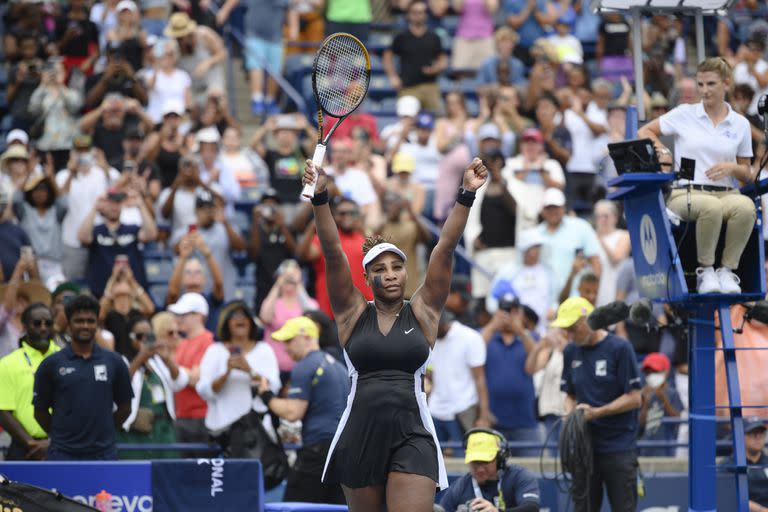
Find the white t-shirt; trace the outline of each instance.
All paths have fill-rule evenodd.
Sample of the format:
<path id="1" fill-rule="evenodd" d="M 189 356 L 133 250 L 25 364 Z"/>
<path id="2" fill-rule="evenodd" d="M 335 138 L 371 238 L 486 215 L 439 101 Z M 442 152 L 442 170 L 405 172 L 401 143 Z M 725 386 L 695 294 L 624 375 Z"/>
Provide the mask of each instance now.
<path id="1" fill-rule="evenodd" d="M 326 171 L 333 176 L 334 182 L 343 196 L 347 197 L 353 200 L 360 206 L 365 206 L 376 202 L 378 198 L 368 175 L 364 171 L 354 168 L 347 168 L 342 175 L 337 172 L 332 168 L 330 168 Z"/>
<path id="2" fill-rule="evenodd" d="M 478 403 L 478 396 L 471 369 L 485 365 L 486 359 L 486 345 L 481 335 L 476 331 L 454 320 L 445 337 L 437 339 L 431 355 L 430 362 L 433 386 L 428 401 L 428 406 L 433 417 L 444 422 L 455 419 L 455 415 Z"/>
<path id="3" fill-rule="evenodd" d="M 258 412 L 266 412 L 267 408 L 258 396 L 253 397 L 251 390 L 251 376 L 242 370 L 232 370 L 222 388 L 217 393 L 212 390 L 213 382 L 225 373 L 230 355 L 226 346 L 221 343 L 214 343 L 206 349 L 200 364 L 200 379 L 194 388 L 207 403 L 208 407 L 204 424 L 209 430 L 214 431 L 228 427 L 252 409 Z M 270 346 L 265 342 L 258 342 L 250 352 L 244 354 L 246 360 L 253 371 L 267 378 L 271 390 L 275 393 L 279 391 L 281 384 L 276 356 Z"/>
<path id="4" fill-rule="evenodd" d="M 162 122 L 162 111 L 167 100 L 172 99 L 176 99 L 185 105 L 185 92 L 191 85 L 191 79 L 188 73 L 179 69 L 174 69 L 171 74 L 166 74 L 162 72 L 158 72 L 155 80 L 154 87 L 148 91 L 148 102 L 146 111 L 150 118 L 156 123 Z M 150 77 L 152 72 L 148 73 Z"/>
<path id="5" fill-rule="evenodd" d="M 415 161 L 415 168 L 411 179 L 415 182 L 421 184 L 430 190 L 434 189 L 439 175 L 439 165 L 443 157 L 437 149 L 436 143 L 433 135 L 425 146 L 416 142 L 400 144 L 400 151 L 414 157 Z"/>
<path id="6" fill-rule="evenodd" d="M 120 174 L 112 167 L 109 171 L 109 179 L 100 167 L 93 166 L 87 173 L 78 172 L 71 182 L 68 197 L 69 205 L 67 213 L 62 221 L 62 241 L 65 246 L 77 248 L 81 246 L 77 235 L 82 222 L 94 206 L 98 197 L 109 189 L 110 183 L 119 179 Z M 69 170 L 65 169 L 58 172 L 55 179 L 58 187 L 62 189 L 69 177 Z"/>
<path id="7" fill-rule="evenodd" d="M 506 181 L 511 194 L 516 202 L 517 208 L 516 232 L 518 236 L 524 230 L 538 226 L 538 218 L 543 206 L 543 196 L 546 188 L 541 172 L 530 171 L 524 177 L 519 171 L 523 171 L 525 163 L 522 154 L 512 158 L 507 159 L 505 166 L 502 171 L 502 176 Z M 541 165 L 541 169 L 547 172 L 552 180 L 565 185 L 565 177 L 562 167 L 558 161 L 547 157 Z"/>
<path id="8" fill-rule="evenodd" d="M 729 114 L 716 128 L 704 110 L 703 103 L 681 105 L 660 117 L 660 127 L 662 135 L 670 135 L 674 137 L 674 169 L 679 170 L 681 157 L 695 159 L 694 184 L 734 187 L 738 184 L 733 176 L 715 182 L 706 176 L 706 171 L 717 163 L 726 162 L 736 162 L 736 157 L 752 157 L 751 132 L 749 121 L 745 117 L 735 112 L 728 104 Z"/>
<path id="9" fill-rule="evenodd" d="M 551 269 L 541 264 L 530 266 L 525 266 L 515 262 L 511 262 L 501 267 L 494 278 L 489 288 L 492 291 L 498 282 L 503 281 L 509 282 L 520 298 L 522 304 L 527 306 L 534 310 L 539 317 L 538 331 L 543 333 L 547 325 L 547 313 L 554 300 L 554 294 Z M 494 313 L 498 308 L 498 300 L 490 291 L 485 300 L 487 312 Z"/>
<path id="10" fill-rule="evenodd" d="M 161 224 L 170 225 L 171 229 L 170 244 L 175 245 L 188 230 L 190 225 L 197 223 L 195 207 L 197 190 L 189 190 L 178 188 L 175 194 L 172 212 L 170 218 L 163 217 L 161 212 L 162 208 L 171 192 L 171 188 L 165 188 L 162 191 L 156 203 L 157 211 L 156 217 Z"/>
<path id="11" fill-rule="evenodd" d="M 564 113 L 564 124 L 571 136 L 572 142 L 572 151 L 571 156 L 566 165 L 567 172 L 592 173 L 596 173 L 597 170 L 594 165 L 592 155 L 592 150 L 595 137 L 585 120 L 573 111 L 568 108 Z"/>
<path id="12" fill-rule="evenodd" d="M 761 88 L 755 76 L 750 73 L 746 62 L 740 62 L 733 68 L 733 79 L 735 84 L 743 83 L 749 85 L 756 92 L 747 110 L 748 114 L 753 115 L 757 114 L 757 107 L 759 100 L 763 95 L 768 94 L 768 87 Z M 768 63 L 763 59 L 759 59 L 755 64 L 755 72 L 763 74 L 768 68 Z"/>

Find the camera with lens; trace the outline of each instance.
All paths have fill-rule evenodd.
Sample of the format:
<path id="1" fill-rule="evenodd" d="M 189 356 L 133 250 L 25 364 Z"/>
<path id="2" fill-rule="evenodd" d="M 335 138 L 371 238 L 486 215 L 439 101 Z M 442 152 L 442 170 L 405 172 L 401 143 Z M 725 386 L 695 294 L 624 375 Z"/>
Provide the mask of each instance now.
<path id="1" fill-rule="evenodd" d="M 520 303 L 517 297 L 510 293 L 503 296 L 499 301 L 499 309 L 506 312 L 510 312 L 514 309 L 519 309 Z"/>

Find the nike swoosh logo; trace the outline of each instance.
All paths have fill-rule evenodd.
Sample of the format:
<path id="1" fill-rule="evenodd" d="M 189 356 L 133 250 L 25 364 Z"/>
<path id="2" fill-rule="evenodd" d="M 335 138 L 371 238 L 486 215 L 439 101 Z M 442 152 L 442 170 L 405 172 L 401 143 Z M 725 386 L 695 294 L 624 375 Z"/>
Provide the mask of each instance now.
<path id="1" fill-rule="evenodd" d="M 408 334 L 414 330 L 414 328 L 412 328 L 403 332 L 406 334 Z"/>

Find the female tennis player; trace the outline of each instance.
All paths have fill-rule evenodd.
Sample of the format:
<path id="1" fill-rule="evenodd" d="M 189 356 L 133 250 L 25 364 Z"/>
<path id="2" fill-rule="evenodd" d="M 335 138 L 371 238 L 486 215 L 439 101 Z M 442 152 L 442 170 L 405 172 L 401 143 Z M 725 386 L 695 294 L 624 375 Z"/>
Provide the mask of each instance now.
<path id="1" fill-rule="evenodd" d="M 454 250 L 464 229 L 476 192 L 487 180 L 488 170 L 477 157 L 465 170 L 455 205 L 448 216 L 437 244 L 430 257 L 424 283 L 413 295 L 410 301 L 404 301 L 407 277 L 405 255 L 399 248 L 379 237 L 367 239 L 364 245 L 363 268 L 350 268 L 340 242 L 328 202 L 325 172 L 307 159 L 303 180 L 306 185 L 317 179 L 315 195 L 312 200 L 318 235 L 326 262 L 327 286 L 352 384 L 348 401 L 330 448 L 322 481 L 341 483 L 351 512 L 380 511 L 385 504 L 389 512 L 432 512 L 436 485 L 447 488 L 447 477 L 422 385 L 428 357 L 437 337 L 438 320 L 449 292 Z M 368 285 L 373 288 L 374 300 L 369 303 L 353 285 L 352 272 L 363 272 Z"/>

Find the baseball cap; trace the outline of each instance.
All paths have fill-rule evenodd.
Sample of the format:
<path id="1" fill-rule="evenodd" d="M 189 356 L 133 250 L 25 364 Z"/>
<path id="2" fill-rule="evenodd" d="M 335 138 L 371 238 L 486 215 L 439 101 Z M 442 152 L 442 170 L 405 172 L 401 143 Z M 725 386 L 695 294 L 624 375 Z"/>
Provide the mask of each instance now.
<path id="1" fill-rule="evenodd" d="M 475 432 L 470 434 L 467 440 L 467 446 L 465 456 L 465 463 L 478 462 L 492 462 L 498 457 L 500 440 L 496 435 L 486 432 Z"/>
<path id="2" fill-rule="evenodd" d="M 305 335 L 311 338 L 318 339 L 319 337 L 319 331 L 317 326 L 313 320 L 305 316 L 300 316 L 289 319 L 279 330 L 272 333 L 272 338 L 279 341 L 287 342 L 299 335 Z"/>
<path id="3" fill-rule="evenodd" d="M 471 299 L 470 286 L 471 281 L 467 275 L 463 274 L 455 274 L 452 279 L 450 286 L 450 293 L 459 293 L 463 299 L 468 301 Z"/>
<path id="4" fill-rule="evenodd" d="M 544 137 L 541 131 L 533 126 L 522 131 L 521 137 L 522 141 L 532 141 L 540 143 L 544 141 Z"/>
<path id="5" fill-rule="evenodd" d="M 207 207 L 213 207 L 215 204 L 213 195 L 207 190 L 201 190 L 196 193 L 195 206 L 196 208 Z"/>
<path id="6" fill-rule="evenodd" d="M 299 130 L 300 127 L 294 115 L 290 114 L 282 114 L 277 117 L 275 125 L 274 130 Z"/>
<path id="7" fill-rule="evenodd" d="M 401 96 L 396 103 L 396 113 L 398 117 L 415 117 L 418 115 L 421 105 L 419 99 L 413 96 Z"/>
<path id="8" fill-rule="evenodd" d="M 6 144 L 9 145 L 14 142 L 18 141 L 25 145 L 29 144 L 29 137 L 27 133 L 23 130 L 19 129 L 14 129 L 7 133 L 6 140 Z"/>
<path id="9" fill-rule="evenodd" d="M 766 424 L 764 418 L 753 416 L 754 417 L 744 418 L 744 433 L 748 433 L 754 431 L 758 429 L 767 430 Z"/>
<path id="10" fill-rule="evenodd" d="M 412 173 L 415 169 L 415 158 L 411 155 L 407 153 L 402 152 L 398 152 L 394 157 L 392 163 L 392 172 L 395 173 L 403 172 Z"/>
<path id="11" fill-rule="evenodd" d="M 521 232 L 516 244 L 518 250 L 522 253 L 533 247 L 544 245 L 545 240 L 542 234 L 536 229 L 529 229 Z"/>
<path id="12" fill-rule="evenodd" d="M 551 327 L 568 328 L 574 325 L 581 317 L 589 315 L 595 308 L 589 301 L 581 297 L 571 297 L 562 303 L 557 310 L 557 318 L 551 323 Z"/>
<path id="13" fill-rule="evenodd" d="M 207 317 L 209 312 L 209 307 L 205 298 L 199 293 L 190 292 L 182 295 L 176 303 L 168 307 L 168 310 L 172 313 L 178 315 L 183 315 L 191 313 L 197 313 Z"/>
<path id="14" fill-rule="evenodd" d="M 279 193 L 274 188 L 270 187 L 265 189 L 261 195 L 259 200 L 263 201 L 266 199 L 272 199 L 280 203 L 281 199 Z"/>
<path id="15" fill-rule="evenodd" d="M 183 102 L 177 98 L 169 98 L 164 102 L 162 110 L 162 116 L 164 117 L 170 114 L 175 114 L 181 116 L 183 116 L 185 112 L 185 108 Z"/>
<path id="16" fill-rule="evenodd" d="M 434 118 L 431 114 L 427 113 L 422 113 L 417 116 L 415 124 L 417 128 L 433 129 L 434 125 Z"/>
<path id="17" fill-rule="evenodd" d="M 196 135 L 196 139 L 198 143 L 214 143 L 218 144 L 221 139 L 220 133 L 216 127 L 211 126 L 202 129 L 198 131 Z"/>
<path id="18" fill-rule="evenodd" d="M 577 16 L 575 12 L 572 8 L 568 8 L 567 10 L 560 15 L 556 21 L 556 24 L 563 24 L 571 26 L 575 24 Z"/>
<path id="19" fill-rule="evenodd" d="M 478 140 L 493 139 L 501 139 L 501 134 L 499 128 L 495 124 L 491 123 L 487 123 L 482 125 L 478 131 L 478 135 L 477 136 Z"/>
<path id="20" fill-rule="evenodd" d="M 566 205 L 566 199 L 564 193 L 560 189 L 554 188 L 549 188 L 545 190 L 543 197 L 543 207 L 552 206 L 557 206 L 561 207 Z"/>
<path id="21" fill-rule="evenodd" d="M 131 0 L 121 0 L 117 5 L 117 12 L 124 10 L 128 10 L 134 12 L 138 11 L 136 3 Z"/>
<path id="22" fill-rule="evenodd" d="M 659 352 L 654 352 L 647 355 L 644 359 L 642 365 L 642 370 L 648 369 L 657 372 L 667 371 L 671 369 L 671 364 L 668 357 L 664 354 Z"/>

